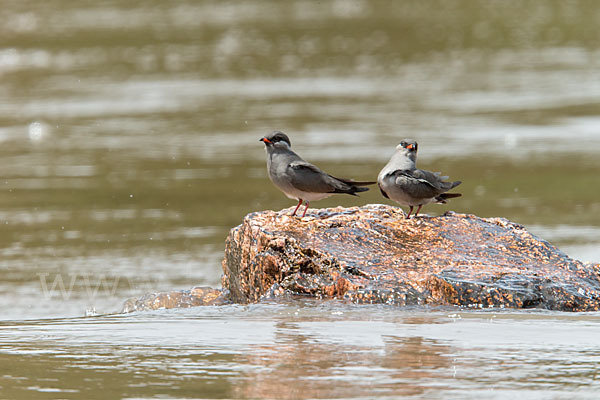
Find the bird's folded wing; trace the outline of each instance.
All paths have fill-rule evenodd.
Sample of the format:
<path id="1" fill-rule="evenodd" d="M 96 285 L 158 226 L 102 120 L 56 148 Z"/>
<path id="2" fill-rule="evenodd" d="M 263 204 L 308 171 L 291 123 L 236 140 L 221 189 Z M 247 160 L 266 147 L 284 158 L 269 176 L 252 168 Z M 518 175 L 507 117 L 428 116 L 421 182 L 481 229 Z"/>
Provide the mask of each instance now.
<path id="1" fill-rule="evenodd" d="M 436 184 L 439 179 L 433 174 L 422 170 L 417 169 L 413 170 L 397 170 L 393 173 L 396 179 L 400 177 L 408 178 L 411 181 L 416 184 L 419 183 L 430 186 L 433 188 L 437 188 Z"/>
<path id="2" fill-rule="evenodd" d="M 437 179 L 432 181 L 431 177 L 435 178 L 435 175 L 426 171 L 415 169 L 417 170 L 397 170 L 389 174 L 393 177 L 395 184 L 402 187 L 405 192 L 411 196 L 418 198 L 431 198 L 437 196 L 443 191 L 436 185 Z M 406 184 L 408 180 L 408 185 Z"/>
<path id="3" fill-rule="evenodd" d="M 317 167 L 305 161 L 295 161 L 289 164 L 288 172 L 290 176 L 290 183 L 297 189 L 305 192 L 320 193 L 331 193 L 336 190 L 338 183 L 334 178 L 322 171 Z"/>
<path id="4" fill-rule="evenodd" d="M 412 172 L 414 176 L 419 179 L 424 179 L 426 180 L 437 189 L 444 192 L 451 189 L 461 183 L 460 181 L 452 182 L 448 182 L 444 180 L 449 178 L 446 176 L 438 176 L 437 174 L 424 170 L 416 169 Z"/>

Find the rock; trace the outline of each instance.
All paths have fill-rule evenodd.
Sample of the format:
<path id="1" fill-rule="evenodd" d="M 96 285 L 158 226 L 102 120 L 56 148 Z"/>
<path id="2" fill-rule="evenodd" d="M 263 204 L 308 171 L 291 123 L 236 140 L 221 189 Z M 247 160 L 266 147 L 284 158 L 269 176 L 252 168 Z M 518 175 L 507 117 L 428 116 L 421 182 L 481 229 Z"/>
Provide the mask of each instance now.
<path id="1" fill-rule="evenodd" d="M 125 302 L 123 306 L 122 313 L 127 313 L 137 311 L 177 308 L 186 308 L 198 306 L 215 305 L 227 304 L 223 291 L 207 287 L 195 287 L 190 290 L 186 290 L 170 292 L 164 292 L 147 294 L 138 299 L 130 299 Z"/>
<path id="2" fill-rule="evenodd" d="M 257 212 L 247 215 L 242 224 L 232 229 L 226 241 L 222 283 L 231 301 L 242 303 L 256 302 L 265 297 L 297 294 L 328 298 L 341 298 L 358 303 L 383 303 L 399 305 L 456 305 L 472 307 L 489 307 L 538 308 L 572 311 L 600 310 L 600 266 L 582 263 L 569 257 L 551 244 L 532 235 L 521 226 L 501 218 L 484 218 L 450 212 L 438 217 L 421 216 L 407 221 L 399 208 L 383 205 L 368 205 L 363 207 L 311 210 L 306 218 L 289 217 L 291 210 Z"/>

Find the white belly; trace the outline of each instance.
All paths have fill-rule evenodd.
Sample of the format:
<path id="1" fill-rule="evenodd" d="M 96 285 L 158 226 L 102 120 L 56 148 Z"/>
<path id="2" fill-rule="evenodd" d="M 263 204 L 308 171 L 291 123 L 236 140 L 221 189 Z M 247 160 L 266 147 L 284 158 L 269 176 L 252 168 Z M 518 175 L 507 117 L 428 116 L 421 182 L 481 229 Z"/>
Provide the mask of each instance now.
<path id="1" fill-rule="evenodd" d="M 316 201 L 324 199 L 331 196 L 334 193 L 323 193 L 305 192 L 292 188 L 288 187 L 284 189 L 280 187 L 280 188 L 288 198 L 297 200 L 301 199 L 307 201 Z"/>

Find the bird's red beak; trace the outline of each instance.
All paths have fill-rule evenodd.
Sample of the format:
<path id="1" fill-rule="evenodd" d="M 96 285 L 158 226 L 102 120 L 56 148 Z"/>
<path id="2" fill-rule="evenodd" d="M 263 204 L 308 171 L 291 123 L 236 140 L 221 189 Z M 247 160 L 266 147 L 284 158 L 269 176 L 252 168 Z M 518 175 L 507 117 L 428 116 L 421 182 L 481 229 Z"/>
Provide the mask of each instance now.
<path id="1" fill-rule="evenodd" d="M 272 142 L 265 137 L 262 138 L 258 141 L 262 141 L 262 142 L 271 144 Z"/>
<path id="2" fill-rule="evenodd" d="M 409 150 L 413 150 L 414 148 L 415 147 L 411 144 L 410 144 L 405 147 Z"/>

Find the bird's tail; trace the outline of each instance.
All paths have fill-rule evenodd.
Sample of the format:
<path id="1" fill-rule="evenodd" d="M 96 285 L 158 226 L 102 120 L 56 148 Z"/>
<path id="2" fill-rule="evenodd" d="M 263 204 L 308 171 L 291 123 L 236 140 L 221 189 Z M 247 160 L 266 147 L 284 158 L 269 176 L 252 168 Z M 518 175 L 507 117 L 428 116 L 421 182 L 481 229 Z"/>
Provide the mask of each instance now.
<path id="1" fill-rule="evenodd" d="M 366 186 L 371 185 L 377 183 L 376 181 L 355 181 L 351 179 L 339 178 L 334 178 L 340 181 L 349 185 L 358 186 Z M 361 191 L 366 191 L 364 190 L 358 190 Z"/>
<path id="2" fill-rule="evenodd" d="M 337 180 L 344 184 L 343 186 L 335 189 L 334 193 L 343 193 L 352 195 L 357 197 L 356 193 L 367 191 L 369 190 L 369 188 L 360 186 L 364 186 L 371 185 L 377 183 L 374 181 L 355 181 L 350 179 L 340 178 L 333 178 Z"/>
<path id="3" fill-rule="evenodd" d="M 459 181 L 455 181 L 451 183 L 450 189 L 454 188 L 461 184 L 463 182 Z M 452 196 L 455 197 L 459 197 L 457 196 Z"/>
<path id="4" fill-rule="evenodd" d="M 446 204 L 448 199 L 453 198 L 460 197 L 463 195 L 460 193 L 442 193 L 435 198 L 437 202 L 442 204 Z"/>
<path id="5" fill-rule="evenodd" d="M 354 196 L 358 196 L 357 195 L 356 193 L 368 191 L 370 189 L 366 187 L 353 186 L 350 186 L 350 188 L 338 191 L 337 188 L 335 192 L 340 193 L 349 194 Z"/>

